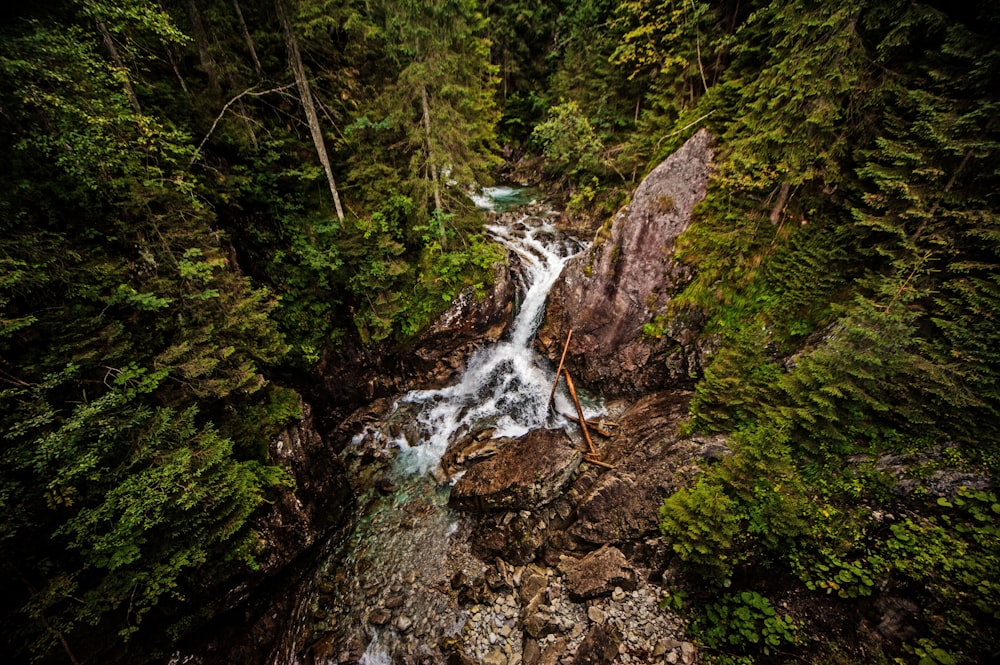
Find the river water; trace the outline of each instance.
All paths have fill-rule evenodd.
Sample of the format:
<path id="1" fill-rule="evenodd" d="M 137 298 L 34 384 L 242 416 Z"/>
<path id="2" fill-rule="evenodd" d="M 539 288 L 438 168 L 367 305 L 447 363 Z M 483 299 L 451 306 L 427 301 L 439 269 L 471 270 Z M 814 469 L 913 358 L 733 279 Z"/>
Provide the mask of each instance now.
<path id="1" fill-rule="evenodd" d="M 457 575 L 477 576 L 487 568 L 471 554 L 469 540 L 473 520 L 447 508 L 450 485 L 438 466 L 450 443 L 467 436 L 517 437 L 535 428 L 568 426 L 560 413 L 572 413 L 574 408 L 562 389 L 556 393 L 554 410 L 547 405 L 555 368 L 531 346 L 543 316 L 547 296 L 568 259 L 584 249 L 583 244 L 557 231 L 552 212 L 517 214 L 516 205 L 534 197 L 534 193 L 508 188 L 485 191 L 479 205 L 496 210 L 511 208 L 488 227 L 489 235 L 519 257 L 519 294 L 515 318 L 505 338 L 480 349 L 470 358 L 463 374 L 452 386 L 437 390 L 416 390 L 400 397 L 378 418 L 362 427 L 345 452 L 345 463 L 360 504 L 352 532 L 321 565 L 300 596 L 291 627 L 272 662 L 284 665 L 315 663 L 359 662 L 374 665 L 409 659 L 413 662 L 439 662 L 444 644 L 460 644 L 468 619 L 467 601 L 458 599 L 450 581 Z M 600 405 L 592 403 L 585 407 L 588 417 L 600 413 Z"/>

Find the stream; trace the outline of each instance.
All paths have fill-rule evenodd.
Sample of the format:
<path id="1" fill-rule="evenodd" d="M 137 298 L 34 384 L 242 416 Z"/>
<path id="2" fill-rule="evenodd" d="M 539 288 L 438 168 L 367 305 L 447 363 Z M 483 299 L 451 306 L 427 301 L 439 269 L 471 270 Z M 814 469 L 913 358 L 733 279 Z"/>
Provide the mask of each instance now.
<path id="1" fill-rule="evenodd" d="M 494 602 L 490 608 L 480 608 L 456 592 L 455 580 L 482 577 L 488 566 L 474 557 L 470 547 L 472 519 L 447 507 L 450 485 L 456 481 L 441 470 L 442 455 L 456 440 L 514 438 L 534 429 L 568 427 L 569 423 L 559 414 L 574 412 L 568 396 L 558 390 L 552 411 L 547 404 L 556 368 L 530 346 L 544 315 L 546 297 L 567 261 L 586 247 L 555 229 L 553 212 L 518 214 L 517 206 L 535 197 L 530 190 L 496 188 L 486 190 L 476 203 L 502 214 L 487 228 L 490 236 L 520 258 L 519 293 L 515 318 L 504 338 L 474 352 L 456 383 L 439 390 L 415 390 L 398 398 L 383 414 L 357 432 L 342 455 L 360 506 L 350 534 L 324 559 L 299 596 L 289 630 L 284 636 L 272 662 L 282 665 L 361 662 L 369 665 L 396 662 L 441 662 L 442 654 L 464 639 L 471 621 L 492 622 L 486 629 L 490 645 L 499 641 L 520 646 L 514 600 Z M 485 658 L 484 647 L 462 644 L 463 651 L 473 658 Z M 601 412 L 600 404 L 584 399 L 588 418 Z M 470 605 L 481 611 L 470 616 Z"/>

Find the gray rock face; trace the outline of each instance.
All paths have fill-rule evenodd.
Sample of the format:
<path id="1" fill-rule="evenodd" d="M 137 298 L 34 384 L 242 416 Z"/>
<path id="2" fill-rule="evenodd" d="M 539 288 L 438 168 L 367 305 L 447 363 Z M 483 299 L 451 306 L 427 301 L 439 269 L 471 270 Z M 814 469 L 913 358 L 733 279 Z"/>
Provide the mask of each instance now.
<path id="1" fill-rule="evenodd" d="M 449 503 L 454 509 L 469 511 L 512 511 L 536 508 L 556 498 L 571 480 L 582 458 L 582 454 L 561 430 L 535 430 L 520 438 L 505 441 L 496 455 L 474 466 L 458 480 L 452 490 Z"/>
<path id="2" fill-rule="evenodd" d="M 631 590 L 636 588 L 636 572 L 628 563 L 623 553 L 615 547 L 605 546 L 600 549 L 590 553 L 580 560 L 567 562 L 564 567 L 567 587 L 573 596 L 585 599 L 609 595 L 618 587 Z"/>
<path id="3" fill-rule="evenodd" d="M 569 328 L 574 330 L 566 363 L 573 375 L 605 396 L 636 396 L 680 382 L 687 382 L 692 372 L 700 370 L 700 354 L 693 342 L 699 320 L 669 322 L 666 334 L 658 338 L 643 338 L 643 326 L 663 311 L 670 298 L 691 279 L 690 269 L 672 258 L 676 239 L 689 226 L 694 206 L 705 197 L 712 154 L 710 134 L 702 129 L 647 176 L 637 189 L 631 202 L 616 215 L 608 231 L 602 230 L 590 251 L 569 263 L 551 294 L 545 322 L 538 335 L 538 344 L 548 356 L 558 358 Z"/>

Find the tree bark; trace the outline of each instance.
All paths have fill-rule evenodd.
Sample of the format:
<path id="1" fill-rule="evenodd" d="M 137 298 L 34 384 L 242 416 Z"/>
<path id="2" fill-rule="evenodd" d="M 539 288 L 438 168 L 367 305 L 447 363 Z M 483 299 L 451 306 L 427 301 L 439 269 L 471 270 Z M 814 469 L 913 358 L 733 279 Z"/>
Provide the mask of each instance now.
<path id="1" fill-rule="evenodd" d="M 281 23 L 288 52 L 300 94 L 300 99 L 306 114 L 308 124 L 317 154 L 326 176 L 338 219 L 342 225 L 344 221 L 344 215 L 320 125 L 309 83 L 306 77 L 301 55 L 283 0 L 275 0 L 275 6 Z"/>
<path id="2" fill-rule="evenodd" d="M 187 6 L 189 15 L 192 25 L 192 29 L 199 54 L 201 66 L 209 80 L 209 84 L 213 91 L 218 91 L 219 86 L 217 66 L 210 53 L 208 37 L 201 19 L 201 17 L 194 0 L 188 0 Z"/>
<path id="3" fill-rule="evenodd" d="M 783 212 L 789 198 L 791 190 L 791 185 L 788 181 L 781 183 L 779 190 L 778 199 L 770 214 L 769 218 L 772 225 L 776 225 L 780 219 L 782 212 Z"/>
<path id="4" fill-rule="evenodd" d="M 118 52 L 111 35 L 103 21 L 97 19 L 96 24 L 102 36 L 103 41 L 115 68 L 121 72 L 123 77 L 123 83 L 128 97 L 133 108 L 137 114 L 141 114 L 142 112 L 137 96 L 131 82 L 128 70 Z"/>
<path id="5" fill-rule="evenodd" d="M 570 375 L 568 370 L 564 368 L 563 371 L 569 391 L 578 414 L 580 426 L 585 438 L 589 451 L 589 456 L 596 459 L 597 453 L 589 433 L 585 416 Z"/>
<path id="6" fill-rule="evenodd" d="M 564 346 L 557 369 L 556 370 L 555 376 L 548 400 L 548 404 L 551 404 L 553 399 L 564 364 L 564 362 L 569 346 L 573 331 L 573 329 L 569 329 Z"/>
<path id="7" fill-rule="evenodd" d="M 255 45 L 246 23 L 238 0 L 232 0 L 232 4 L 240 25 L 244 40 L 247 46 L 259 79 L 263 76 L 263 72 L 262 67 L 256 52 Z"/>
<path id="8" fill-rule="evenodd" d="M 432 149 L 432 137 L 430 113 L 426 85 L 421 85 L 421 100 L 423 115 L 423 123 L 425 132 L 427 156 L 430 169 L 435 205 L 437 210 L 443 210 L 441 197 L 439 180 L 437 170 L 434 161 L 434 153 Z M 442 243 L 444 239 L 444 231 L 442 228 Z"/>

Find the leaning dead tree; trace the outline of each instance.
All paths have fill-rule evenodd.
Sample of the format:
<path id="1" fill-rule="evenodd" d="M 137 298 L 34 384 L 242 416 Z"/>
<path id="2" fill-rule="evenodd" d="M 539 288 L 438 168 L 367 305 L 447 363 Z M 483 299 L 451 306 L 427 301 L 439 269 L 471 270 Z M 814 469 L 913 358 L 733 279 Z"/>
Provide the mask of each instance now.
<path id="1" fill-rule="evenodd" d="M 315 103 L 308 80 L 306 76 L 298 44 L 286 9 L 283 0 L 275 0 L 275 5 L 283 31 L 287 50 L 299 91 L 301 102 L 306 114 L 308 124 L 317 154 L 326 176 L 338 219 L 342 225 L 344 221 L 344 215 L 332 170 L 329 157 L 319 122 Z"/>

